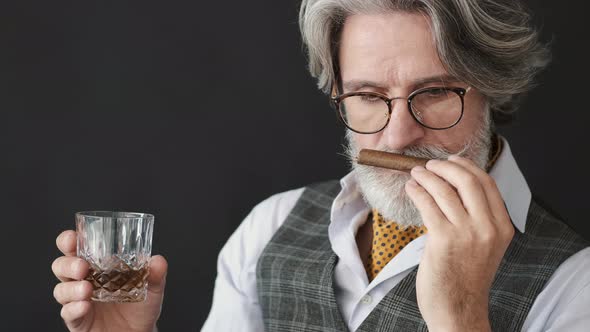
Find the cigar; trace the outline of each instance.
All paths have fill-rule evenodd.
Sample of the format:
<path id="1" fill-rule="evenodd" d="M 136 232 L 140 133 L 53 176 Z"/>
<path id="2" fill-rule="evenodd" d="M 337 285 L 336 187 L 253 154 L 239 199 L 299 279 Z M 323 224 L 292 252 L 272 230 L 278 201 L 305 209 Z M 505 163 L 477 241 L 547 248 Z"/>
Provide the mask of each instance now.
<path id="1" fill-rule="evenodd" d="M 362 149 L 359 154 L 357 159 L 357 163 L 364 165 L 379 167 L 402 171 L 409 171 L 416 166 L 425 166 L 429 159 L 415 157 L 375 150 L 366 149 Z"/>

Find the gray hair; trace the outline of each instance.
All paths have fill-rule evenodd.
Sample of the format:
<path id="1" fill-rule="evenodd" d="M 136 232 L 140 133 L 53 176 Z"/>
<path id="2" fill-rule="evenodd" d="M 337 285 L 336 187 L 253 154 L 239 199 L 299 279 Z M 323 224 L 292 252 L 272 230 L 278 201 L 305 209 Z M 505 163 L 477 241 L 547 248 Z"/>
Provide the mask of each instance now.
<path id="1" fill-rule="evenodd" d="M 487 98 L 492 113 L 496 121 L 509 120 L 516 109 L 522 96 L 534 86 L 534 78 L 539 71 L 546 67 L 550 59 L 550 53 L 547 46 L 539 41 L 538 32 L 531 23 L 531 16 L 521 1 L 517 0 L 302 0 L 299 16 L 299 24 L 304 45 L 307 51 L 310 74 L 318 80 L 318 87 L 326 93 L 330 92 L 332 83 L 337 79 L 338 47 L 341 30 L 347 15 L 381 13 L 385 11 L 401 11 L 426 15 L 430 20 L 434 40 L 439 57 L 449 74 L 474 87 Z"/>

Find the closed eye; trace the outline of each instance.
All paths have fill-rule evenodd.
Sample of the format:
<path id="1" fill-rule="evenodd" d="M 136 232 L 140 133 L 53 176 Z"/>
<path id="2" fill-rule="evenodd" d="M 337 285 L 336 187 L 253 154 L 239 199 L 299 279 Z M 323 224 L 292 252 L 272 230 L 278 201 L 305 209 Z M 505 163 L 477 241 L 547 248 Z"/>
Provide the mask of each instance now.
<path id="1" fill-rule="evenodd" d="M 432 88 L 427 90 L 422 93 L 423 94 L 429 97 L 433 97 L 433 98 L 446 96 L 449 92 L 448 89 L 444 88 L 440 87 L 442 88 Z"/>
<path id="2" fill-rule="evenodd" d="M 372 95 L 361 95 L 360 97 L 363 102 L 372 103 L 378 102 L 383 100 L 380 97 Z"/>

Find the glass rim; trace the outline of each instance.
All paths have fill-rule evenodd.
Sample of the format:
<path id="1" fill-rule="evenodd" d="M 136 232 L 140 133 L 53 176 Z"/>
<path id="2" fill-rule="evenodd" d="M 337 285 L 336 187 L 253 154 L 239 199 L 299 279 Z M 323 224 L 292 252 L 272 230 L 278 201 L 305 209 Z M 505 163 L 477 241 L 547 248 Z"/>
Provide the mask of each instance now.
<path id="1" fill-rule="evenodd" d="M 98 210 L 93 211 L 89 210 L 87 211 L 80 211 L 75 213 L 75 216 L 86 217 L 104 218 L 121 219 L 155 219 L 153 214 L 137 212 L 118 211 Z"/>

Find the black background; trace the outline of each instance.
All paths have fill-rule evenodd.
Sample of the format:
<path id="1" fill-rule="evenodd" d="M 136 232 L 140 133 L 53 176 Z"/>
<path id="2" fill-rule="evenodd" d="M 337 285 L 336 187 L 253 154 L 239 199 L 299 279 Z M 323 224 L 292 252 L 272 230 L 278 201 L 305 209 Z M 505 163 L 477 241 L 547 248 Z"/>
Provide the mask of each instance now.
<path id="1" fill-rule="evenodd" d="M 343 131 L 326 100 L 307 73 L 297 25 L 298 1 L 255 0 L 251 1 L 53 1 L 1 1 L 0 6 L 0 112 L 2 251 L 0 331 L 65 331 L 52 292 L 57 280 L 50 271 L 51 262 L 59 255 L 54 239 L 63 229 L 74 228 L 73 213 L 80 210 L 112 209 L 150 212 L 156 215 L 153 252 L 165 255 L 170 265 L 165 301 L 159 325 L 162 331 L 193 331 L 201 328 L 210 307 L 218 251 L 249 210 L 258 202 L 272 194 L 320 180 L 342 177 L 348 170 L 342 155 Z M 558 2 L 547 0 L 530 2 L 546 41 L 553 38 L 554 62 L 541 77 L 541 85 L 530 95 L 514 123 L 499 130 L 507 138 L 532 190 L 586 238 L 590 238 L 587 171 L 588 79 L 587 52 L 582 49 L 588 41 L 587 1 Z"/>

